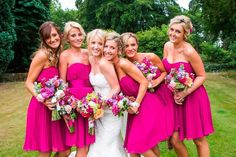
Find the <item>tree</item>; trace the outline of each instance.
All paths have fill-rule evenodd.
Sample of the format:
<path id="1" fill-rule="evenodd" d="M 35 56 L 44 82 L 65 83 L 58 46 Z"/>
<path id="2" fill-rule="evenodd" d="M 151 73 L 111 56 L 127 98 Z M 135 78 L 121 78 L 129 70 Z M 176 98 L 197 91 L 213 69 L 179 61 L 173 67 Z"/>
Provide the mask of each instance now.
<path id="1" fill-rule="evenodd" d="M 78 15 L 78 11 L 75 9 L 69 9 L 63 10 L 60 3 L 59 4 L 58 0 L 52 0 L 52 2 L 50 8 L 50 20 L 55 22 L 61 29 L 63 29 L 66 22 L 71 21 L 78 21 L 79 23 Z"/>
<path id="2" fill-rule="evenodd" d="M 38 30 L 39 26 L 49 18 L 49 13 L 50 0 L 17 0 L 15 7 L 14 14 L 16 26 L 15 30 L 16 30 L 18 40 L 14 46 L 15 56 L 14 60 L 12 61 L 8 70 L 10 72 L 14 71 L 17 72 L 24 72 L 28 69 L 30 62 L 30 55 L 38 48 L 39 44 Z"/>
<path id="3" fill-rule="evenodd" d="M 16 40 L 16 33 L 14 29 L 15 29 L 15 23 L 14 18 L 12 12 L 13 7 L 14 9 L 15 0 L 1 0 L 0 3 L 0 19 L 1 23 L 0 28 L 0 74 L 6 71 L 7 68 L 11 60 L 12 61 L 14 57 L 13 45 Z"/>
<path id="4" fill-rule="evenodd" d="M 217 0 L 219 1 L 211 0 L 192 0 L 191 4 L 196 6 L 197 3 L 198 8 L 202 11 L 202 15 L 204 26 L 205 34 L 211 36 L 213 41 L 216 41 L 220 39 L 223 41 L 223 47 L 227 50 L 229 46 L 236 38 L 236 1 L 234 0 Z"/>
<path id="5" fill-rule="evenodd" d="M 111 0 L 102 0 L 98 1 L 92 0 L 76 0 L 76 5 L 79 10 L 79 18 L 81 23 L 85 28 L 87 30 L 91 30 L 97 28 L 112 29 L 120 33 L 128 31 L 135 32 L 147 29 L 155 26 L 159 27 L 163 24 L 169 22 L 169 19 L 176 15 L 181 13 L 181 10 L 178 4 L 173 0 L 115 0 L 117 1 Z"/>

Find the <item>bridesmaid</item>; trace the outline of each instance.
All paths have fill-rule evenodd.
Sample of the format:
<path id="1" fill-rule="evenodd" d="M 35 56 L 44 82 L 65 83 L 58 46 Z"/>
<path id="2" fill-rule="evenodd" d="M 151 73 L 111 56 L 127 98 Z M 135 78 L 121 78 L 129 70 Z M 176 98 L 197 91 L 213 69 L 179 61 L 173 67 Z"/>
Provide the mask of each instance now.
<path id="1" fill-rule="evenodd" d="M 162 103 L 155 102 L 157 106 L 158 105 L 160 109 L 158 110 L 163 110 L 164 112 L 159 114 L 161 121 L 166 120 L 165 125 L 156 124 L 163 128 L 162 132 L 158 133 L 163 136 L 163 141 L 167 136 L 169 137 L 173 134 L 174 128 L 174 111 L 173 100 L 172 96 L 170 96 L 171 92 L 167 87 L 164 82 L 165 77 L 166 75 L 166 71 L 163 64 L 162 63 L 161 59 L 155 54 L 154 53 L 150 53 L 138 52 L 138 39 L 137 37 L 134 33 L 128 32 L 121 34 L 121 39 L 124 45 L 123 54 L 127 59 L 134 63 L 137 62 L 141 64 L 142 63 L 146 60 L 150 61 L 154 66 L 158 67 L 156 74 L 157 75 L 152 78 L 154 79 L 149 81 L 149 88 L 152 88 L 156 94 L 162 101 Z"/>
<path id="2" fill-rule="evenodd" d="M 168 32 L 169 40 L 164 46 L 164 56 L 163 63 L 167 71 L 170 72 L 171 68 L 179 68 L 180 64 L 183 64 L 185 69 L 189 73 L 195 73 L 195 78 L 193 84 L 193 86 L 183 91 L 178 92 L 174 95 L 175 105 L 175 132 L 173 133 L 171 141 L 178 156 L 185 157 L 189 155 L 183 141 L 185 139 L 193 140 L 197 148 L 198 156 L 203 157 L 210 157 L 210 152 L 208 143 L 206 139 L 206 136 L 214 132 L 211 113 L 210 104 L 208 96 L 203 84 L 206 78 L 206 76 L 203 63 L 199 55 L 193 47 L 186 41 L 188 36 L 192 30 L 192 24 L 189 18 L 183 15 L 172 18 L 170 22 Z"/>
<path id="3" fill-rule="evenodd" d="M 155 125 L 160 123 L 158 107 L 151 102 L 161 102 L 161 100 L 153 94 L 148 92 L 146 93 L 148 82 L 139 69 L 132 63 L 128 60 L 123 58 L 118 58 L 121 54 L 122 50 L 122 43 L 119 35 L 113 31 L 107 35 L 105 44 L 104 49 L 104 54 L 107 60 L 112 61 L 115 67 L 118 77 L 120 84 L 121 90 L 125 95 L 135 97 L 136 99 L 129 111 L 126 133 L 125 141 L 124 146 L 128 152 L 133 157 L 137 157 L 140 153 L 145 157 L 155 157 L 160 156 L 159 152 L 156 148 L 156 146 L 162 139 L 158 133 L 160 132 L 160 127 L 157 125 Z"/>
<path id="4" fill-rule="evenodd" d="M 81 48 L 83 42 L 86 35 L 82 26 L 78 23 L 72 21 L 65 23 L 64 32 L 64 38 L 68 43 L 70 47 L 66 50 L 62 52 L 60 56 L 59 65 L 60 77 L 66 82 L 68 82 L 69 92 L 77 98 L 81 99 L 89 93 L 93 92 L 93 89 L 89 81 L 89 74 L 91 70 L 91 65 L 90 67 L 89 61 L 88 50 Z M 66 136 L 66 144 L 69 146 L 76 146 L 77 148 L 76 157 L 86 157 L 89 145 L 95 142 L 95 136 L 88 134 L 88 119 L 83 117 L 78 112 L 77 117 L 75 124 L 75 133 L 70 133 L 67 129 Z"/>
<path id="5" fill-rule="evenodd" d="M 66 150 L 68 149 L 65 144 L 64 129 L 63 120 L 53 121 L 51 120 L 52 110 L 54 110 L 54 106 L 47 101 L 42 102 L 38 97 L 34 89 L 34 81 L 40 82 L 45 79 L 47 80 L 54 77 L 54 76 L 58 76 L 58 71 L 57 67 L 59 55 L 61 51 L 61 41 L 59 28 L 52 22 L 49 21 L 42 24 L 39 29 L 39 33 L 41 41 L 41 44 L 38 50 L 32 55 L 33 57 L 25 84 L 27 89 L 33 96 L 30 101 L 27 113 L 27 118 L 26 131 L 25 142 L 23 148 L 26 151 L 39 151 L 39 157 L 49 157 L 52 151 L 61 152 L 56 154 L 60 156 L 66 156 Z"/>
<path id="6" fill-rule="evenodd" d="M 89 76 L 90 80 L 95 92 L 100 94 L 104 98 L 110 98 L 114 95 L 120 93 L 120 88 L 117 76 L 115 70 L 114 65 L 103 57 L 103 51 L 106 33 L 106 32 L 100 29 L 95 29 L 87 34 L 87 43 L 89 52 L 91 56 L 90 57 L 91 71 Z M 88 157 L 128 157 L 122 145 L 122 141 L 120 135 L 122 123 L 122 118 L 113 115 L 112 110 L 105 108 L 105 111 L 103 115 L 100 119 L 96 121 L 96 142 L 89 147 Z"/>

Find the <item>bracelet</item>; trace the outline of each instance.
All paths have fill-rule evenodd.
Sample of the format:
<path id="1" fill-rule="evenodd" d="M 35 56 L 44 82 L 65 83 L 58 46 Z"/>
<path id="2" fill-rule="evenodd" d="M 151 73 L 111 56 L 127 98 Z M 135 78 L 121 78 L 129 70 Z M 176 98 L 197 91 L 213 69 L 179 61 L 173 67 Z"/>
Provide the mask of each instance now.
<path id="1" fill-rule="evenodd" d="M 139 107 L 140 105 L 140 103 L 136 102 L 132 102 L 130 105 L 133 107 Z"/>

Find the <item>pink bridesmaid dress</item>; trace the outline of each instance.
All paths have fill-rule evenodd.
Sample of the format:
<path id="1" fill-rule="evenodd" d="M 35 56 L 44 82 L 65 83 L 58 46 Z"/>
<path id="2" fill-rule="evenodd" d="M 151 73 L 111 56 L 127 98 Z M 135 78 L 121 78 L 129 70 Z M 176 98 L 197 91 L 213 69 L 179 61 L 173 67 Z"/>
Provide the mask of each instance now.
<path id="1" fill-rule="evenodd" d="M 32 97 L 28 107 L 27 116 L 26 130 L 25 141 L 23 148 L 26 151 L 38 151 L 42 152 L 61 151 L 68 149 L 68 148 L 65 144 L 65 130 L 66 128 L 63 120 L 53 121 L 51 119 L 52 111 L 48 109 L 45 105 L 37 101 L 36 97 Z M 58 71 L 56 67 L 52 66 L 42 70 L 37 79 L 37 82 L 41 82 L 42 79 L 48 80 L 48 79 L 52 78 L 57 75 L 58 77 Z"/>
<path id="2" fill-rule="evenodd" d="M 160 142 L 167 139 L 168 137 L 166 129 L 165 114 L 165 110 L 164 105 L 161 99 L 157 97 L 155 93 L 146 92 L 146 93 L 140 105 L 139 110 L 139 114 L 135 115 L 136 114 L 128 114 L 128 118 L 124 146 L 129 153 L 139 153 L 141 154 L 154 147 Z M 130 96 L 137 97 L 139 85 L 134 79 L 127 75 L 120 79 L 120 84 L 121 90 L 125 95 Z"/>
<path id="3" fill-rule="evenodd" d="M 185 98 L 183 105 L 179 105 L 175 104 L 174 106 L 175 118 L 174 124 L 175 128 L 175 131 L 178 131 L 181 140 L 188 139 L 194 139 L 209 135 L 210 134 L 214 132 L 211 111 L 209 98 L 204 86 L 202 84 L 201 86 Z M 194 73 L 194 72 L 190 64 L 191 63 L 183 62 L 169 63 L 167 59 L 163 59 L 163 63 L 167 72 L 171 72 L 171 68 L 179 68 L 180 64 L 183 64 L 184 66 L 185 71 L 189 73 Z"/>
<path id="4" fill-rule="evenodd" d="M 76 97 L 76 98 L 81 99 L 87 95 L 89 93 L 93 92 L 93 89 L 89 81 L 89 74 L 91 70 L 91 66 L 81 63 L 74 63 L 68 67 L 67 72 L 67 83 L 68 81 L 69 92 Z M 77 118 L 75 122 L 75 131 L 74 133 L 70 133 L 68 129 L 66 129 L 66 144 L 69 146 L 75 146 L 80 148 L 93 143 L 95 142 L 95 136 L 88 133 L 88 118 L 86 118 L 82 117 L 82 115 L 78 113 Z"/>
<path id="5" fill-rule="evenodd" d="M 158 85 L 155 89 L 155 92 L 157 96 L 161 99 L 164 105 L 164 109 L 165 115 L 166 117 L 162 120 L 165 120 L 166 124 L 166 127 L 167 135 L 170 136 L 174 133 L 174 101 L 172 92 L 170 91 L 165 83 L 166 82 L 162 82 L 162 83 Z M 158 69 L 156 73 L 156 78 L 160 76 L 161 73 L 159 69 Z"/>

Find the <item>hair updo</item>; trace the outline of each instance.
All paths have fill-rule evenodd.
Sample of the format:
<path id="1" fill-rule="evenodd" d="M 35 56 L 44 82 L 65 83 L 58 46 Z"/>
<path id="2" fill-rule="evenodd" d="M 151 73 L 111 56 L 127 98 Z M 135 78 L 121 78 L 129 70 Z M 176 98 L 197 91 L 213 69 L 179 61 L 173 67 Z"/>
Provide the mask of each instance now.
<path id="1" fill-rule="evenodd" d="M 184 39 L 186 40 L 188 36 L 189 36 L 192 31 L 193 28 L 192 23 L 189 17 L 188 17 L 184 15 L 178 15 L 180 16 L 176 16 L 170 20 L 170 22 L 169 27 L 174 24 L 181 24 L 184 30 Z"/>
<path id="2" fill-rule="evenodd" d="M 117 32 L 113 31 L 114 32 L 108 32 L 106 35 L 106 41 L 111 40 L 112 40 L 117 44 L 118 50 L 120 54 L 118 55 L 121 55 L 123 48 L 123 44 L 120 38 L 120 36 Z"/>

